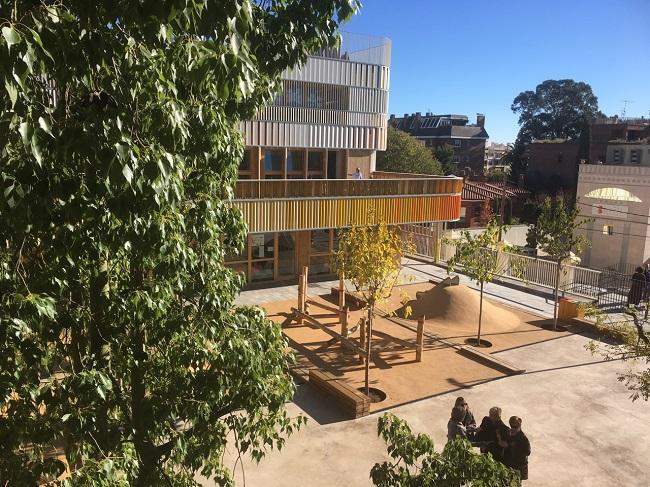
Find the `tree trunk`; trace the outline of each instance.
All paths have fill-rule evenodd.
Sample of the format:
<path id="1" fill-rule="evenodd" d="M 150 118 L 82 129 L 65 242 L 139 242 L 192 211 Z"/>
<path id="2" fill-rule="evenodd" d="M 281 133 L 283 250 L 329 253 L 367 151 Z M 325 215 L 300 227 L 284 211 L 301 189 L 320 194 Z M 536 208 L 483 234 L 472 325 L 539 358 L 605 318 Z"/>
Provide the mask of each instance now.
<path id="1" fill-rule="evenodd" d="M 480 284 L 480 293 L 479 314 L 478 332 L 477 341 L 477 346 L 480 347 L 481 342 L 481 338 L 482 316 L 483 293 L 484 284 L 482 281 Z"/>
<path id="2" fill-rule="evenodd" d="M 374 305 L 369 305 L 368 310 L 367 328 L 366 339 L 366 350 L 365 373 L 365 394 L 369 397 L 369 372 L 371 353 L 371 345 L 372 329 L 373 319 Z"/>
<path id="3" fill-rule="evenodd" d="M 561 268 L 561 261 L 558 261 L 556 276 L 555 288 L 554 299 L 555 300 L 554 305 L 554 319 L 553 330 L 555 331 L 557 330 L 558 316 L 558 312 L 559 290 L 559 283 Z"/>

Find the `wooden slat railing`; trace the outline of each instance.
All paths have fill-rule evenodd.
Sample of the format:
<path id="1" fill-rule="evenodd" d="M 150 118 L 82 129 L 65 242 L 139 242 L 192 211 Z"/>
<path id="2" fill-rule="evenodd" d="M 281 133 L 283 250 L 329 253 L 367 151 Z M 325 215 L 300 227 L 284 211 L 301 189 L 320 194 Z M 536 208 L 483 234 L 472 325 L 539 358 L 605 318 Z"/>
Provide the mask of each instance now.
<path id="1" fill-rule="evenodd" d="M 302 179 L 280 180 L 271 179 L 257 180 L 241 180 L 236 183 L 234 200 L 265 199 L 320 198 L 353 197 L 427 195 L 460 194 L 462 187 L 462 179 L 449 177 L 430 178 L 401 179 Z"/>

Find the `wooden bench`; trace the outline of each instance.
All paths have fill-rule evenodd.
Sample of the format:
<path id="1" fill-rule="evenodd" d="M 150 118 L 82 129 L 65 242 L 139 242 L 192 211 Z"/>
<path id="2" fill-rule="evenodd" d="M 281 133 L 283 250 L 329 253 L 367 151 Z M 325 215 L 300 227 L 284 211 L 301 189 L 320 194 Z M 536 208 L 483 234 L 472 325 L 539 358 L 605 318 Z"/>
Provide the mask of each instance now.
<path id="1" fill-rule="evenodd" d="M 333 399 L 343 410 L 346 415 L 354 419 L 368 415 L 370 402 L 368 397 L 342 381 L 332 374 L 324 371 L 311 369 L 309 372 L 309 383 Z"/>
<path id="2" fill-rule="evenodd" d="M 507 374 L 508 375 L 516 375 L 524 373 L 525 370 L 509 362 L 491 354 L 484 353 L 478 349 L 471 346 L 461 346 L 458 351 L 460 354 L 499 371 Z"/>

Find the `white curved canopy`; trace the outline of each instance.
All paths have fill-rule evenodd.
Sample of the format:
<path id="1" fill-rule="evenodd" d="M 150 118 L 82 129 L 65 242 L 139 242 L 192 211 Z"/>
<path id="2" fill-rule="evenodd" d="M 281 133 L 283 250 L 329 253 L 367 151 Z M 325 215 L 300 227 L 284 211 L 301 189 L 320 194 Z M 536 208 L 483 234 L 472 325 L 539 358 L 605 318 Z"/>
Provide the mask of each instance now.
<path id="1" fill-rule="evenodd" d="M 584 195 L 585 197 L 601 199 L 608 200 L 620 201 L 635 202 L 641 202 L 642 200 L 630 192 L 624 189 L 615 187 L 606 187 L 593 190 Z"/>

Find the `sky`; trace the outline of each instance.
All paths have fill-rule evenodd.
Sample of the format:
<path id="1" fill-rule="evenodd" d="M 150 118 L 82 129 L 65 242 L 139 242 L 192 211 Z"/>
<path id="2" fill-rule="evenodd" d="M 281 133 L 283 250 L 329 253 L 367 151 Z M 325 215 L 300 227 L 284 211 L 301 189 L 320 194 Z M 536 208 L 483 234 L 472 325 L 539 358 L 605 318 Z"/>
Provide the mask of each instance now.
<path id="1" fill-rule="evenodd" d="M 624 100 L 628 100 L 626 116 L 650 116 L 650 0 L 363 0 L 363 9 L 343 27 L 343 31 L 389 37 L 392 42 L 392 52 L 389 112 L 401 117 L 405 113 L 423 112 L 465 114 L 474 123 L 477 113 L 485 113 L 490 142 L 513 142 L 518 131 L 517 117 L 510 109 L 513 100 L 521 91 L 532 90 L 544 80 L 569 78 L 590 84 L 599 101 L 599 108 L 608 115 L 622 115 Z"/>

